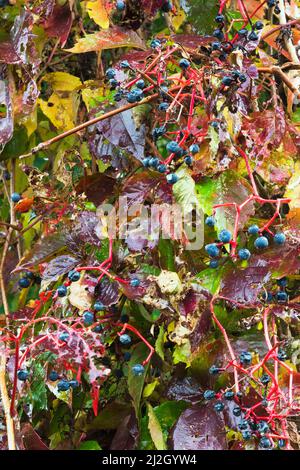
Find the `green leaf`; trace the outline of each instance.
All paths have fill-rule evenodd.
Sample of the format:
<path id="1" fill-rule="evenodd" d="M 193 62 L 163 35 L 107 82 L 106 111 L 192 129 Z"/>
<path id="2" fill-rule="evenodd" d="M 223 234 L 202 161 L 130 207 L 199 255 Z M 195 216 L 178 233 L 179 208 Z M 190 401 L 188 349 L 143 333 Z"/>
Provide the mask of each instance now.
<path id="1" fill-rule="evenodd" d="M 165 239 L 160 238 L 158 246 L 159 253 L 160 259 L 160 267 L 163 269 L 170 271 L 176 271 L 175 261 L 174 248 L 171 240 Z"/>
<path id="2" fill-rule="evenodd" d="M 159 332 L 155 343 L 155 349 L 157 353 L 161 358 L 163 361 L 164 359 L 164 336 L 165 334 L 164 327 L 162 324 L 159 328 Z"/>
<path id="3" fill-rule="evenodd" d="M 86 429 L 87 431 L 100 430 L 112 430 L 117 429 L 125 417 L 130 413 L 131 405 L 128 403 L 122 403 L 115 401 L 110 403 L 100 411 L 102 412 L 90 423 L 87 425 Z"/>
<path id="4" fill-rule="evenodd" d="M 186 341 L 186 342 L 180 345 L 176 345 L 174 349 L 173 356 L 173 360 L 174 364 L 178 364 L 178 363 L 182 362 L 190 366 L 191 362 L 191 346 L 189 341 Z"/>
<path id="5" fill-rule="evenodd" d="M 99 442 L 91 440 L 89 441 L 82 442 L 77 450 L 102 450 L 102 449 L 98 443 Z"/>
<path id="6" fill-rule="evenodd" d="M 178 182 L 173 185 L 173 193 L 176 201 L 181 207 L 184 214 L 188 214 L 194 209 L 200 208 L 199 201 L 197 197 L 195 186 L 195 182 L 189 173 L 187 166 L 181 166 L 176 173 L 179 178 Z"/>
<path id="7" fill-rule="evenodd" d="M 219 290 L 221 285 L 221 281 L 223 276 L 227 269 L 227 267 L 225 266 L 219 266 L 219 267 L 215 269 L 209 268 L 202 271 L 198 274 L 197 273 L 197 277 L 200 281 L 202 286 L 206 289 L 212 294 L 216 294 Z"/>
<path id="8" fill-rule="evenodd" d="M 152 407 L 149 403 L 147 403 L 148 417 L 148 427 L 153 443 L 154 443 L 157 450 L 165 450 L 167 449 L 162 430 L 159 422 L 156 416 Z"/>
<path id="9" fill-rule="evenodd" d="M 133 401 L 134 406 L 137 418 L 139 415 L 139 408 L 143 390 L 145 378 L 149 367 L 149 363 L 145 365 L 145 370 L 142 376 L 135 376 L 132 371 L 132 367 L 137 364 L 141 364 L 147 357 L 149 353 L 149 349 L 147 347 L 144 343 L 138 343 L 133 351 L 131 358 L 129 362 L 128 381 L 128 389 Z"/>
<path id="10" fill-rule="evenodd" d="M 38 411 L 45 410 L 48 408 L 47 403 L 47 390 L 45 380 L 45 370 L 43 366 L 39 363 L 35 363 L 33 370 L 33 374 L 31 388 L 31 396 L 33 408 Z"/>
<path id="11" fill-rule="evenodd" d="M 157 380 L 155 380 L 151 383 L 146 385 L 143 391 L 143 398 L 147 398 L 151 396 L 156 387 L 159 383 L 159 381 Z"/>

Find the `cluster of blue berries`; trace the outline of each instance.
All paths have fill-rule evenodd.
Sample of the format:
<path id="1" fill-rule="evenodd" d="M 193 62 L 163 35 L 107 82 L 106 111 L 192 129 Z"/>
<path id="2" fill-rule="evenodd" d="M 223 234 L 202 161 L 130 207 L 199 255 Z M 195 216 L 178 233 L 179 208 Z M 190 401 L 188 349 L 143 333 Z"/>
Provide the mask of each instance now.
<path id="1" fill-rule="evenodd" d="M 268 0 L 267 3 L 268 8 L 274 8 L 274 13 L 279 14 L 280 14 L 280 9 L 278 4 L 279 4 L 278 0 Z"/>
<path id="2" fill-rule="evenodd" d="M 263 297 L 262 298 L 263 301 L 269 303 L 274 303 L 272 302 L 276 301 L 279 303 L 286 303 L 288 300 L 288 295 L 286 291 L 286 288 L 288 284 L 288 281 L 286 277 L 277 280 L 276 282 L 279 289 L 276 293 L 273 293 L 269 291 L 264 293 Z"/>
<path id="3" fill-rule="evenodd" d="M 57 387 L 58 391 L 60 392 L 64 392 L 69 390 L 70 389 L 75 389 L 79 387 L 79 382 L 75 379 L 69 380 L 63 379 L 59 380 L 60 378 L 59 374 L 56 371 L 52 370 L 49 375 L 48 377 L 49 381 L 53 382 L 57 382 L 58 380 Z"/>
<path id="4" fill-rule="evenodd" d="M 26 273 L 19 279 L 18 284 L 21 289 L 25 289 L 29 287 L 31 284 L 33 282 L 39 279 L 31 272 L 30 271 L 26 271 Z"/>

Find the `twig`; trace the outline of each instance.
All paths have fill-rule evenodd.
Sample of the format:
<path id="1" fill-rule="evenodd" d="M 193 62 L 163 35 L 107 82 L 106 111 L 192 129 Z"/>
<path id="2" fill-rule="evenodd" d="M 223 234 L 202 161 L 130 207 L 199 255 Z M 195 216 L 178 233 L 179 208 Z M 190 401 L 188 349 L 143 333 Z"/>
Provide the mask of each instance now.
<path id="1" fill-rule="evenodd" d="M 285 42 L 286 47 L 290 55 L 293 62 L 298 63 L 300 62 L 296 49 L 292 41 L 292 39 L 285 36 L 284 40 Z M 279 0 L 279 9 L 280 7 L 279 21 L 281 25 L 286 25 L 287 22 L 286 17 L 285 8 L 285 4 L 284 0 Z"/>
<path id="2" fill-rule="evenodd" d="M 299 98 L 300 98 L 300 93 L 299 91 L 293 84 L 286 74 L 283 72 L 279 66 L 273 66 L 269 67 L 262 67 L 258 68 L 258 72 L 261 73 L 268 73 L 278 75 L 290 90 Z"/>
<path id="3" fill-rule="evenodd" d="M 15 433 L 13 420 L 10 413 L 10 401 L 7 389 L 6 382 L 6 354 L 3 353 L 1 358 L 0 367 L 0 389 L 1 399 L 5 417 L 7 434 L 8 444 L 8 450 L 16 450 Z"/>

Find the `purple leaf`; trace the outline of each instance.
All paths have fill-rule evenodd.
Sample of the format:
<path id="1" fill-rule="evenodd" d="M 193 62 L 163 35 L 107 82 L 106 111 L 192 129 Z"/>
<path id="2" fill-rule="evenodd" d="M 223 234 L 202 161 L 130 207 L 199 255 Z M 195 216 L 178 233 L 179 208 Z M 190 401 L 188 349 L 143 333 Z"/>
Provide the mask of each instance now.
<path id="1" fill-rule="evenodd" d="M 119 286 L 117 282 L 116 281 L 112 281 L 106 278 L 103 278 L 99 284 L 95 287 L 95 294 L 96 300 L 101 302 L 104 306 L 108 307 L 117 303 L 119 299 Z"/>
<path id="2" fill-rule="evenodd" d="M 178 401 L 182 400 L 194 404 L 198 402 L 202 399 L 202 393 L 200 389 L 199 385 L 197 381 L 191 377 L 186 377 L 182 379 L 176 379 L 172 381 L 167 391 L 167 399 Z"/>
<path id="3" fill-rule="evenodd" d="M 76 187 L 76 191 L 78 194 L 85 193 L 89 201 L 93 202 L 96 206 L 100 204 L 108 197 L 114 193 L 116 182 L 114 179 L 102 173 L 97 173 L 82 178 Z"/>
<path id="4" fill-rule="evenodd" d="M 71 270 L 75 268 L 79 264 L 79 260 L 73 256 L 67 255 L 63 255 L 55 258 L 49 262 L 46 268 L 43 273 L 42 278 L 47 281 L 55 281 L 61 276 L 67 273 Z"/>
<path id="5" fill-rule="evenodd" d="M 137 419 L 133 410 L 132 413 L 123 419 L 117 430 L 114 436 L 110 446 L 110 450 L 133 450 L 136 446 L 138 441 L 139 435 Z"/>
<path id="6" fill-rule="evenodd" d="M 172 35 L 172 39 L 177 43 L 186 48 L 194 50 L 200 48 L 198 47 L 208 45 L 216 40 L 215 39 L 215 38 L 211 36 L 202 36 L 195 34 L 175 34 L 177 35 Z"/>
<path id="7" fill-rule="evenodd" d="M 174 450 L 227 450 L 226 434 L 223 417 L 214 410 L 211 404 L 203 406 L 194 405 L 183 412 L 177 422 L 173 429 L 171 442 Z"/>

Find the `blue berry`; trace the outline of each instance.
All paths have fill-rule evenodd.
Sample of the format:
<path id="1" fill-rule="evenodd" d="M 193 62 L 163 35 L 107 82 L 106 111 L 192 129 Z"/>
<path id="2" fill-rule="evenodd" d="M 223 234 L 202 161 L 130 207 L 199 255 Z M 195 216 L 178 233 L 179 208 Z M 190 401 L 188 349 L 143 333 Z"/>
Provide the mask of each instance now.
<path id="1" fill-rule="evenodd" d="M 150 44 L 150 47 L 154 49 L 162 47 L 161 46 L 161 41 L 157 39 L 153 39 Z"/>
<path id="2" fill-rule="evenodd" d="M 238 417 L 241 416 L 242 410 L 238 407 L 234 407 L 232 411 L 234 416 Z"/>
<path id="3" fill-rule="evenodd" d="M 53 382 L 58 380 L 59 376 L 59 375 L 56 371 L 52 370 L 49 375 L 49 377 L 48 377 L 50 381 L 54 381 Z"/>
<path id="4" fill-rule="evenodd" d="M 259 30 L 263 29 L 264 25 L 263 22 L 259 21 L 258 21 L 254 24 L 254 28 L 258 30 Z"/>
<path id="5" fill-rule="evenodd" d="M 215 375 L 219 373 L 220 371 L 220 367 L 219 369 L 216 365 L 212 365 L 209 369 L 209 374 L 211 375 Z"/>
<path id="6" fill-rule="evenodd" d="M 212 34 L 215 37 L 220 40 L 223 40 L 224 38 L 224 34 L 221 29 L 215 29 Z"/>
<path id="7" fill-rule="evenodd" d="M 216 244 L 209 244 L 205 246 L 205 249 L 209 256 L 213 258 L 218 257 L 220 252 L 220 251 Z"/>
<path id="8" fill-rule="evenodd" d="M 238 251 L 238 255 L 241 260 L 248 260 L 250 258 L 251 254 L 249 250 L 247 249 L 241 249 Z"/>
<path id="9" fill-rule="evenodd" d="M 23 277 L 19 279 L 18 283 L 19 287 L 24 288 L 28 288 L 30 285 L 30 281 L 27 277 Z"/>
<path id="10" fill-rule="evenodd" d="M 145 370 L 144 366 L 141 364 L 135 364 L 132 368 L 133 375 L 138 376 L 140 376 L 144 374 Z"/>
<path id="11" fill-rule="evenodd" d="M 72 389 L 75 389 L 79 387 L 79 382 L 75 379 L 71 380 L 70 379 L 69 384 Z"/>
<path id="12" fill-rule="evenodd" d="M 176 141 L 171 141 L 166 145 L 166 149 L 171 153 L 180 153 L 182 149 Z"/>
<path id="13" fill-rule="evenodd" d="M 268 385 L 268 384 L 270 381 L 271 380 L 269 375 L 267 374 L 263 374 L 260 379 L 260 382 L 264 385 Z"/>
<path id="14" fill-rule="evenodd" d="M 57 289 L 57 293 L 59 297 L 63 297 L 66 296 L 67 292 L 67 287 L 63 285 L 59 286 Z"/>
<path id="15" fill-rule="evenodd" d="M 252 361 L 252 356 L 250 352 L 246 351 L 245 351 L 240 354 L 240 361 L 241 363 L 246 365 L 250 365 Z"/>
<path id="16" fill-rule="evenodd" d="M 241 83 L 243 83 L 247 81 L 247 76 L 244 74 L 240 74 L 238 78 Z"/>
<path id="17" fill-rule="evenodd" d="M 234 396 L 234 392 L 231 390 L 229 390 L 224 393 L 224 398 L 227 400 L 233 400 Z"/>
<path id="18" fill-rule="evenodd" d="M 210 260 L 209 267 L 213 269 L 214 269 L 218 268 L 219 264 L 219 261 L 217 260 Z"/>
<path id="19" fill-rule="evenodd" d="M 83 314 L 83 318 L 84 324 L 85 326 L 89 326 L 93 324 L 94 322 L 94 315 L 93 313 L 89 311 L 85 311 Z"/>
<path id="20" fill-rule="evenodd" d="M 213 390 L 206 390 L 203 395 L 204 399 L 206 400 L 210 400 L 214 399 L 216 394 L 215 393 Z"/>
<path id="21" fill-rule="evenodd" d="M 187 156 L 186 156 L 184 160 L 186 164 L 186 165 L 191 166 L 193 163 L 193 157 L 189 155 Z"/>
<path id="22" fill-rule="evenodd" d="M 218 129 L 219 127 L 219 125 L 217 121 L 213 121 L 212 120 L 211 125 L 214 129 Z"/>
<path id="23" fill-rule="evenodd" d="M 287 355 L 285 351 L 283 349 L 279 349 L 277 354 L 277 358 L 281 361 L 283 361 L 287 359 Z"/>
<path id="24" fill-rule="evenodd" d="M 284 303 L 288 301 L 288 296 L 286 292 L 282 291 L 278 292 L 277 291 L 276 298 L 278 302 L 282 302 Z"/>
<path id="25" fill-rule="evenodd" d="M 176 174 L 172 173 L 171 173 L 166 176 L 167 183 L 168 182 L 170 184 L 175 184 L 178 180 L 178 176 Z"/>
<path id="26" fill-rule="evenodd" d="M 96 326 L 93 330 L 93 332 L 97 333 L 101 333 L 103 329 L 102 325 L 100 324 Z"/>
<path id="27" fill-rule="evenodd" d="M 278 285 L 281 287 L 286 287 L 288 283 L 288 281 L 286 277 L 282 277 L 284 278 L 279 279 L 275 282 L 277 282 L 277 286 Z"/>
<path id="28" fill-rule="evenodd" d="M 222 84 L 225 86 L 229 86 L 231 85 L 233 81 L 232 77 L 226 76 L 222 78 Z"/>
<path id="29" fill-rule="evenodd" d="M 251 31 L 248 37 L 249 40 L 252 41 L 257 41 L 259 38 L 256 32 L 255 34 L 255 31 Z"/>
<path id="30" fill-rule="evenodd" d="M 285 233 L 276 233 L 274 237 L 274 243 L 279 245 L 283 245 L 285 243 L 286 239 L 285 235 L 283 234 Z"/>
<path id="31" fill-rule="evenodd" d="M 167 170 L 167 166 L 165 164 L 161 164 L 157 166 L 157 171 L 161 173 L 165 173 Z"/>
<path id="32" fill-rule="evenodd" d="M 243 430 L 245 431 L 242 431 L 242 437 L 244 440 L 248 440 L 251 439 L 252 435 L 251 431 L 247 430 Z"/>
<path id="33" fill-rule="evenodd" d="M 27 380 L 29 376 L 29 372 L 25 369 L 19 369 L 17 372 L 17 376 L 18 380 L 22 381 L 26 381 Z"/>
<path id="34" fill-rule="evenodd" d="M 252 235 L 255 235 L 259 233 L 259 227 L 256 225 L 251 225 L 248 229 L 248 233 Z"/>
<path id="35" fill-rule="evenodd" d="M 263 300 L 266 302 L 271 302 L 273 299 L 273 294 L 270 292 L 266 292 L 264 295 Z"/>
<path id="36" fill-rule="evenodd" d="M 59 392 L 64 392 L 69 390 L 70 389 L 70 385 L 69 381 L 62 379 L 64 380 L 60 380 L 57 385 L 57 388 Z"/>
<path id="37" fill-rule="evenodd" d="M 68 274 L 68 278 L 71 282 L 75 282 L 79 280 L 80 278 L 80 272 L 76 271 L 70 271 Z"/>
<path id="38" fill-rule="evenodd" d="M 150 162 L 151 158 L 149 157 L 145 157 L 142 161 L 143 165 L 147 168 L 150 167 Z"/>
<path id="39" fill-rule="evenodd" d="M 263 236 L 259 236 L 255 241 L 254 244 L 257 249 L 263 249 L 268 247 L 269 243 L 267 238 Z"/>
<path id="40" fill-rule="evenodd" d="M 166 111 L 168 109 L 169 105 L 169 103 L 167 102 L 163 102 L 159 104 L 158 109 L 161 111 Z"/>
<path id="41" fill-rule="evenodd" d="M 11 194 L 11 198 L 12 202 L 17 203 L 21 200 L 21 195 L 18 193 L 15 192 Z"/>
<path id="42" fill-rule="evenodd" d="M 214 217 L 212 216 L 208 216 L 205 220 L 205 224 L 210 227 L 214 227 L 214 226 L 216 222 Z"/>
<path id="43" fill-rule="evenodd" d="M 179 61 L 179 65 L 181 68 L 185 70 L 186 69 L 190 67 L 190 62 L 186 59 L 182 58 L 184 59 L 182 59 Z"/>
<path id="44" fill-rule="evenodd" d="M 9 181 L 11 178 L 11 176 L 8 170 L 4 170 L 3 172 L 3 176 L 6 181 Z"/>
<path id="45" fill-rule="evenodd" d="M 133 279 L 131 279 L 130 282 L 131 287 L 139 287 L 141 282 L 140 281 L 139 279 L 135 278 Z"/>
<path id="46" fill-rule="evenodd" d="M 270 449 L 272 447 L 272 443 L 271 443 L 270 439 L 264 436 L 260 439 L 259 444 L 262 448 L 266 449 Z"/>
<path id="47" fill-rule="evenodd" d="M 151 159 L 150 157 L 149 166 L 156 169 L 159 164 L 159 159 L 156 157 L 152 157 Z"/>
<path id="48" fill-rule="evenodd" d="M 162 5 L 161 10 L 166 13 L 167 13 L 171 11 L 172 11 L 173 7 L 172 2 L 169 0 L 168 0 Z"/>
<path id="49" fill-rule="evenodd" d="M 93 307 L 96 312 L 105 310 L 105 307 L 101 302 L 97 301 L 96 303 L 95 301 L 94 307 Z"/>
<path id="50" fill-rule="evenodd" d="M 114 89 L 118 86 L 119 82 L 115 79 L 110 79 L 109 82 L 110 87 L 113 89 Z"/>
<path id="51" fill-rule="evenodd" d="M 125 69 L 130 68 L 130 65 L 128 61 L 127 60 L 123 60 L 122 62 L 121 60 L 120 67 Z"/>
<path id="52" fill-rule="evenodd" d="M 122 334 L 119 338 L 120 343 L 124 345 L 127 345 L 131 343 L 131 339 L 130 335 L 126 334 Z"/>
<path id="53" fill-rule="evenodd" d="M 68 341 L 69 337 L 69 334 L 66 332 L 62 332 L 59 336 L 59 340 L 64 342 Z"/>
<path id="54" fill-rule="evenodd" d="M 192 144 L 189 148 L 190 153 L 195 154 L 197 154 L 199 152 L 200 148 L 198 144 Z"/>
<path id="55" fill-rule="evenodd" d="M 238 427 L 240 430 L 244 430 L 248 429 L 249 425 L 247 420 L 243 420 L 239 423 Z"/>
<path id="56" fill-rule="evenodd" d="M 267 3 L 268 7 L 271 8 L 275 6 L 276 4 L 276 0 L 268 0 Z"/>
<path id="57" fill-rule="evenodd" d="M 133 103 L 141 101 L 143 98 L 143 91 L 137 88 L 134 88 L 128 93 L 126 98 L 129 103 Z"/>
<path id="58" fill-rule="evenodd" d="M 217 42 L 214 42 L 211 44 L 212 50 L 219 50 L 221 47 L 221 43 Z"/>
<path id="59" fill-rule="evenodd" d="M 145 87 L 145 81 L 142 79 L 138 80 L 136 83 L 136 87 L 142 89 Z"/>
<path id="60" fill-rule="evenodd" d="M 286 441 L 284 439 L 280 439 L 279 438 L 278 443 L 279 448 L 284 448 L 286 445 Z"/>
<path id="61" fill-rule="evenodd" d="M 257 429 L 260 434 L 267 434 L 265 433 L 269 432 L 269 428 L 268 424 L 264 421 L 260 421 L 257 426 Z"/>
<path id="62" fill-rule="evenodd" d="M 220 412 L 222 412 L 224 410 L 225 406 L 222 402 L 218 402 L 214 404 L 214 407 L 215 411 Z"/>
<path id="63" fill-rule="evenodd" d="M 107 69 L 106 73 L 106 77 L 109 79 L 114 79 L 116 75 L 116 71 L 112 68 L 108 68 L 110 69 Z"/>
<path id="64" fill-rule="evenodd" d="M 125 352 L 123 357 L 125 361 L 129 361 L 131 358 L 131 353 L 129 352 Z"/>
<path id="65" fill-rule="evenodd" d="M 114 98 L 115 101 L 117 102 L 121 101 L 123 97 L 123 93 L 119 90 L 119 91 L 115 93 Z"/>
<path id="66" fill-rule="evenodd" d="M 231 233 L 227 230 L 223 230 L 219 233 L 218 237 L 221 242 L 226 243 L 230 242 L 230 241 L 232 237 Z"/>
<path id="67" fill-rule="evenodd" d="M 159 90 L 160 91 L 160 95 L 163 97 L 166 97 L 168 93 L 168 91 L 169 91 L 167 86 L 161 86 Z"/>
<path id="68" fill-rule="evenodd" d="M 124 1 L 120 0 L 118 0 L 116 4 L 116 6 L 117 10 L 121 12 L 122 11 L 124 10 L 126 6 Z"/>
<path id="69" fill-rule="evenodd" d="M 223 23 L 225 19 L 224 15 L 220 14 L 218 14 L 215 18 L 215 22 L 219 23 Z"/>
<path id="70" fill-rule="evenodd" d="M 238 35 L 241 37 L 243 37 L 247 36 L 248 32 L 248 30 L 244 28 L 238 31 Z"/>

